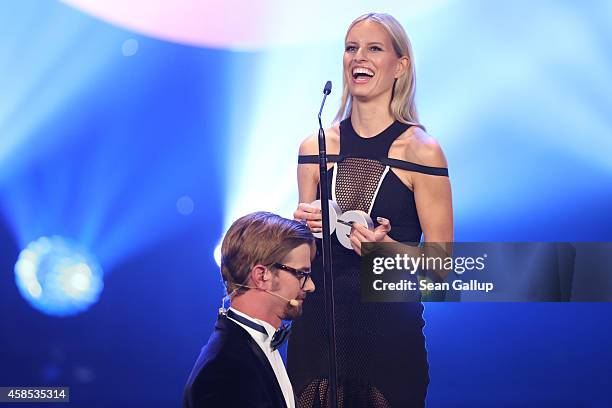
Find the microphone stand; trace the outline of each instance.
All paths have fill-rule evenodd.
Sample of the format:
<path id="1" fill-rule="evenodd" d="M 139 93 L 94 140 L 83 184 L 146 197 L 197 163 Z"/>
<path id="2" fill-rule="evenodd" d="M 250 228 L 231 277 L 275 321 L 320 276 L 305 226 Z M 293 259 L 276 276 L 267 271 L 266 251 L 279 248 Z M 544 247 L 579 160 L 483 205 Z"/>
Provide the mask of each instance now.
<path id="1" fill-rule="evenodd" d="M 328 80 L 323 91 L 324 96 L 318 116 L 319 128 L 318 136 L 319 156 L 319 164 L 320 178 L 319 183 L 321 204 L 322 220 L 322 252 L 324 276 L 325 307 L 327 318 L 328 334 L 329 332 L 328 345 L 329 351 L 328 355 L 329 361 L 329 380 L 328 389 L 331 407 L 336 408 L 338 399 L 337 392 L 336 340 L 335 335 L 335 322 L 334 289 L 332 265 L 332 256 L 329 219 L 329 194 L 327 172 L 327 158 L 325 138 L 325 134 L 321 119 L 321 114 L 327 97 L 331 92 L 331 81 Z"/>

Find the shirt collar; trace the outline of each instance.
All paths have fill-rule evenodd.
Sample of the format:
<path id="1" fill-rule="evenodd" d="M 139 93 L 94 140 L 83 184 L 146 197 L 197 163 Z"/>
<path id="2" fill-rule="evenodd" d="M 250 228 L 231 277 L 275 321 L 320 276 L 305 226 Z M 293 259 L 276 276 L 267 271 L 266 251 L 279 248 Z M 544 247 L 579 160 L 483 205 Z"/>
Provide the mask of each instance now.
<path id="1" fill-rule="evenodd" d="M 243 317 L 260 325 L 263 326 L 267 333 L 267 336 L 264 334 L 250 328 L 248 329 L 265 338 L 265 342 L 270 342 L 276 330 L 272 325 L 265 321 L 258 319 L 252 317 L 247 314 L 240 311 L 234 308 L 230 307 L 231 310 L 238 315 Z M 241 326 L 245 327 L 244 325 Z"/>

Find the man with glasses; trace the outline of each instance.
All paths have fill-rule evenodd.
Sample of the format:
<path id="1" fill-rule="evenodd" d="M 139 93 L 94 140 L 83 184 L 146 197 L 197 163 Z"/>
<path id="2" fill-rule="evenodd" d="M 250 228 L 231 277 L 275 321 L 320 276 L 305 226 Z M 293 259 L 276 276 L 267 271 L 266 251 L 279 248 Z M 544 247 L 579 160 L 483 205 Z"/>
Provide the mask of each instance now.
<path id="1" fill-rule="evenodd" d="M 300 315 L 306 294 L 316 289 L 310 275 L 311 262 L 315 255 L 316 249 L 313 236 L 308 227 L 296 221 L 286 219 L 272 213 L 257 212 L 245 216 L 234 222 L 225 235 L 221 249 L 221 274 L 231 306 L 228 310 L 221 309 L 214 331 L 195 364 L 185 388 L 183 404 L 185 408 L 208 407 L 295 407 L 294 393 L 278 349 L 288 334 L 288 327 L 282 324 L 282 320 L 292 320 Z"/>

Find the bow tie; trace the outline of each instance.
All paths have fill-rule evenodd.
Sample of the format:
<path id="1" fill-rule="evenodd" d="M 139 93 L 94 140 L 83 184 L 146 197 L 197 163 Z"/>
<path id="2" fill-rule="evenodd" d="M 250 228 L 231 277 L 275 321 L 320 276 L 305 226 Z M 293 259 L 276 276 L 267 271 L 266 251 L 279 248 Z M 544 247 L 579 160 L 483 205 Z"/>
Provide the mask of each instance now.
<path id="1" fill-rule="evenodd" d="M 288 339 L 291 332 L 291 323 L 285 324 L 283 323 L 280 328 L 276 330 L 271 341 L 271 346 L 273 350 L 275 350 L 282 346 L 284 342 Z"/>
<path id="2" fill-rule="evenodd" d="M 280 328 L 276 330 L 272 338 L 271 343 L 271 347 L 273 351 L 277 350 L 288 338 L 290 334 L 291 330 L 291 323 L 286 324 L 282 324 Z M 229 309 L 226 313 L 227 317 L 228 317 L 255 330 L 268 336 L 267 332 L 263 326 L 244 317 L 237 314 L 233 310 Z"/>

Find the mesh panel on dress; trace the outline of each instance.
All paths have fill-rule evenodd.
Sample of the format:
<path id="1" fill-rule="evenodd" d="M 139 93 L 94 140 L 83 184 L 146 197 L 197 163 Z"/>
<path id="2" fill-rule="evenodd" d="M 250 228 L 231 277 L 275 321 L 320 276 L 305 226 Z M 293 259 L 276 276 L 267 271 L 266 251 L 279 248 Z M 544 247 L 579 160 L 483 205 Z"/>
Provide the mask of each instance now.
<path id="1" fill-rule="evenodd" d="M 386 167 L 377 160 L 349 157 L 338 163 L 335 190 L 336 200 L 342 211 L 359 210 L 368 212 L 378 186 L 380 180 Z"/>
<path id="2" fill-rule="evenodd" d="M 346 384 L 339 384 L 337 400 L 338 408 L 390 408 L 388 401 L 376 387 L 370 384 L 365 383 L 361 384 L 350 383 Z M 328 389 L 328 379 L 318 379 L 311 382 L 301 395 L 297 398 L 297 407 L 308 407 L 317 408 L 330 407 L 330 401 Z M 351 397 L 345 404 L 345 390 Z"/>

